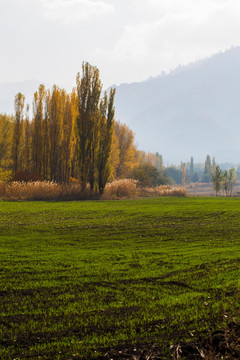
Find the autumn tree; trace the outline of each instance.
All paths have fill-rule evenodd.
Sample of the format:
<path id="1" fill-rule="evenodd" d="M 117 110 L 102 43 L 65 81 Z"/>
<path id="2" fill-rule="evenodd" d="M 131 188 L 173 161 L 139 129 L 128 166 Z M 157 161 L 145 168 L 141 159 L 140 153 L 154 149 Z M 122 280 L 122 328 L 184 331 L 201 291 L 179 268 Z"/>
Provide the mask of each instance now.
<path id="1" fill-rule="evenodd" d="M 78 109 L 78 115 L 76 121 L 76 130 L 78 151 L 78 155 L 80 171 L 80 177 L 82 190 L 85 190 L 88 177 L 90 177 L 91 188 L 93 189 L 94 179 L 94 171 L 93 171 L 95 163 L 99 128 L 99 113 L 98 108 L 102 87 L 99 77 L 99 70 L 87 63 L 83 63 L 82 68 L 82 76 L 78 72 L 77 79 Z"/>
<path id="2" fill-rule="evenodd" d="M 10 139 L 11 125 L 12 119 L 8 116 L 4 114 L 0 114 L 0 164 L 8 155 L 8 154 L 10 143 Z"/>
<path id="3" fill-rule="evenodd" d="M 181 184 L 184 185 L 185 185 L 186 175 L 186 166 L 185 162 L 183 163 L 182 164 L 182 179 Z"/>
<path id="4" fill-rule="evenodd" d="M 77 75 L 78 112 L 76 120 L 76 133 L 80 175 L 82 190 L 86 188 L 87 181 L 89 180 L 91 191 L 98 184 L 99 191 L 103 192 L 107 180 L 110 174 L 110 169 L 109 160 L 111 152 L 112 140 L 112 130 L 114 118 L 114 100 L 115 90 L 111 89 L 109 97 L 105 94 L 103 100 L 100 99 L 102 86 L 99 75 L 99 70 L 87 63 L 83 63 L 82 68 L 82 74 Z"/>
<path id="5" fill-rule="evenodd" d="M 63 154 L 62 155 L 63 147 L 62 149 L 63 133 L 63 129 L 64 105 L 66 92 L 55 85 L 54 85 L 52 90 L 50 103 L 49 110 L 49 160 L 50 174 L 50 179 L 58 182 L 62 180 L 61 161 Z"/>
<path id="6" fill-rule="evenodd" d="M 25 97 L 23 94 L 19 93 L 15 96 L 14 106 L 15 108 L 15 115 L 13 131 L 12 147 L 13 169 L 14 177 L 16 177 L 17 172 L 20 168 L 21 166 L 20 162 L 21 150 L 20 144 L 21 145 L 22 128 L 24 112 L 24 107 Z"/>
<path id="7" fill-rule="evenodd" d="M 115 111 L 114 108 L 114 103 L 115 89 L 110 89 L 109 100 L 106 93 L 100 104 L 100 135 L 99 139 L 98 162 L 98 188 L 101 195 L 103 192 L 111 171 L 110 166 L 110 160 L 112 141 L 113 128 L 114 116 Z"/>
<path id="8" fill-rule="evenodd" d="M 29 111 L 30 107 L 29 104 L 27 104 L 26 109 L 26 113 L 25 118 L 23 124 L 23 135 L 24 139 L 23 150 L 23 169 L 30 174 L 31 172 L 31 159 L 32 159 L 31 155 L 31 150 L 32 142 L 31 138 L 32 134 L 31 129 L 31 125 L 29 117 Z"/>
<path id="9" fill-rule="evenodd" d="M 63 122 L 62 126 L 63 134 L 61 146 L 61 155 L 62 153 L 61 165 L 62 181 L 69 182 L 70 177 L 71 173 L 72 160 L 74 155 L 75 140 L 74 133 L 74 127 L 76 115 L 77 108 L 76 107 L 76 94 L 74 90 L 71 95 L 67 94 L 65 99 L 64 106 L 64 111 Z"/>
<path id="10" fill-rule="evenodd" d="M 137 158 L 136 156 L 137 152 L 134 143 L 134 134 L 132 130 L 126 125 L 119 122 L 115 122 L 115 133 L 118 139 L 119 145 L 119 162 L 116 170 L 116 174 L 117 178 L 125 178 L 129 176 L 135 166 L 136 167 L 138 164 Z"/>
<path id="11" fill-rule="evenodd" d="M 34 92 L 33 109 L 33 113 L 32 136 L 32 153 L 33 171 L 40 177 L 42 177 L 43 163 L 43 130 L 44 108 L 44 104 L 45 100 L 46 92 L 44 85 L 40 85 L 38 91 Z"/>
<path id="12" fill-rule="evenodd" d="M 11 140 L 12 136 L 13 124 L 14 120 L 12 116 L 9 116 L 5 114 L 0 114 L 0 180 L 7 180 L 11 175 L 10 165 L 11 161 Z"/>
<path id="13" fill-rule="evenodd" d="M 110 170 L 109 181 L 113 181 L 117 176 L 117 169 L 119 162 L 119 156 L 120 152 L 119 147 L 119 142 L 115 132 L 114 126 L 113 125 L 112 138 L 112 143 L 109 161 L 110 163 Z"/>

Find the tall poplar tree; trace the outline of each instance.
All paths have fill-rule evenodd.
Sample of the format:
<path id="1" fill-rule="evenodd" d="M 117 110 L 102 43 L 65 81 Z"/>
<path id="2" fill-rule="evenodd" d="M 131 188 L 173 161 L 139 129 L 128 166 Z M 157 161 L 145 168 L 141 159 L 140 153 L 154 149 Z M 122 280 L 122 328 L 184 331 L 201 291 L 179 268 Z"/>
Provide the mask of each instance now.
<path id="1" fill-rule="evenodd" d="M 50 154 L 50 139 L 49 120 L 50 114 L 51 98 L 51 94 L 50 90 L 47 90 L 45 95 L 44 108 L 44 112 L 42 128 L 43 137 L 42 156 L 42 175 L 45 180 L 49 179 L 50 175 L 49 166 L 50 160 L 49 152 Z"/>
<path id="2" fill-rule="evenodd" d="M 93 189 L 94 181 L 94 171 L 98 138 L 99 108 L 99 103 L 102 87 L 99 76 L 99 72 L 97 68 L 92 66 L 88 63 L 83 63 L 82 68 L 82 77 L 78 72 L 77 79 L 78 107 L 77 126 L 76 125 L 79 164 L 81 185 L 83 191 L 86 187 L 88 177 L 90 181 L 91 189 Z"/>
<path id="3" fill-rule="evenodd" d="M 43 161 L 43 128 L 44 108 L 44 104 L 45 100 L 46 92 L 44 85 L 40 85 L 38 91 L 34 92 L 33 109 L 33 113 L 32 146 L 32 151 L 33 171 L 42 179 Z"/>
<path id="4" fill-rule="evenodd" d="M 12 145 L 12 149 L 13 167 L 14 177 L 16 177 L 17 172 L 20 168 L 20 144 L 22 133 L 23 113 L 25 100 L 25 96 L 23 94 L 19 93 L 15 96 L 14 108 L 15 106 L 15 116 L 13 134 Z"/>
<path id="5" fill-rule="evenodd" d="M 111 89 L 108 100 L 106 92 L 104 98 L 101 102 L 100 107 L 100 128 L 101 130 L 100 135 L 100 139 L 98 155 L 98 184 L 99 192 L 102 194 L 111 172 L 110 167 L 110 158 L 112 142 L 113 126 L 115 110 L 114 107 L 114 103 L 115 89 Z"/>
<path id="6" fill-rule="evenodd" d="M 29 111 L 30 107 L 29 104 L 27 104 L 26 109 L 26 114 L 24 122 L 24 142 L 23 147 L 24 145 L 23 156 L 23 168 L 26 172 L 30 173 L 31 171 L 31 130 L 31 126 L 29 118 Z"/>
<path id="7" fill-rule="evenodd" d="M 62 127 L 64 114 L 65 91 L 59 89 L 55 84 L 52 91 L 49 113 L 49 146 L 50 160 L 49 158 L 50 164 L 50 176 L 51 180 L 58 181 L 62 181 L 61 163 L 63 154 L 62 153 L 63 125 Z"/>

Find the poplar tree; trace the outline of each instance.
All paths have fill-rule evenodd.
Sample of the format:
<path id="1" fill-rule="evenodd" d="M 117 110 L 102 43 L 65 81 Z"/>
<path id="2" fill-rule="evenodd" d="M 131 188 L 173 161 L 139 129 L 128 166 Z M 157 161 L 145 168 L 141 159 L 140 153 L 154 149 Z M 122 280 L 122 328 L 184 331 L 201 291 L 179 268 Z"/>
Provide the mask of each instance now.
<path id="1" fill-rule="evenodd" d="M 29 118 L 29 111 L 30 107 L 29 104 L 27 104 L 26 109 L 26 113 L 24 123 L 24 141 L 23 160 L 23 167 L 26 172 L 30 173 L 31 171 L 31 130 L 31 126 Z"/>
<path id="2" fill-rule="evenodd" d="M 12 121 L 11 117 L 6 115 L 7 114 L 0 114 L 0 164 L 9 156 L 8 151 L 9 153 L 10 137 L 12 125 Z"/>
<path id="3" fill-rule="evenodd" d="M 211 173 L 214 173 L 216 169 L 216 164 L 215 157 L 213 157 L 212 160 L 211 169 Z"/>
<path id="4" fill-rule="evenodd" d="M 111 172 L 110 167 L 110 158 L 112 142 L 113 126 L 115 110 L 114 107 L 114 103 L 115 89 L 111 89 L 108 100 L 106 92 L 104 98 L 101 102 L 100 107 L 100 128 L 101 130 L 100 135 L 100 139 L 98 155 L 98 184 L 99 192 L 102 194 Z"/>
<path id="5" fill-rule="evenodd" d="M 50 90 L 47 90 L 45 95 L 44 108 L 44 112 L 42 129 L 43 137 L 42 158 L 42 175 L 45 180 L 49 179 L 50 175 L 49 167 L 50 161 L 50 155 L 49 157 L 50 149 L 50 137 L 49 120 L 50 114 L 51 98 L 51 94 Z"/>
<path id="6" fill-rule="evenodd" d="M 44 104 L 46 93 L 44 85 L 40 85 L 38 91 L 34 92 L 33 109 L 33 113 L 32 146 L 32 154 L 33 168 L 33 172 L 37 174 L 40 178 L 42 177 L 43 161 L 43 122 Z"/>
<path id="7" fill-rule="evenodd" d="M 193 157 L 191 157 L 190 160 L 190 174 L 192 175 L 194 171 L 194 166 Z"/>
<path id="8" fill-rule="evenodd" d="M 12 137 L 14 120 L 13 116 L 9 116 L 5 114 L 0 114 L 0 180 L 6 180 L 10 179 L 11 175 L 11 169 L 10 171 L 11 166 L 12 154 Z"/>
<path id="9" fill-rule="evenodd" d="M 155 154 L 155 167 L 159 170 L 163 170 L 164 168 L 163 163 L 163 159 L 162 155 L 157 152 Z"/>
<path id="10" fill-rule="evenodd" d="M 15 106 L 15 116 L 13 134 L 12 145 L 12 149 L 13 167 L 14 177 L 16 178 L 17 171 L 20 169 L 20 144 L 22 133 L 23 113 L 25 100 L 25 96 L 23 94 L 19 93 L 15 96 L 14 108 Z"/>
<path id="11" fill-rule="evenodd" d="M 86 189 L 86 184 L 89 177 L 91 189 L 93 189 L 95 172 L 94 171 L 98 138 L 99 110 L 98 108 L 102 87 L 99 76 L 99 72 L 97 68 L 92 66 L 88 63 L 82 63 L 82 77 L 78 72 L 77 79 L 78 107 L 78 114 L 76 122 L 76 127 L 78 151 L 78 156 L 80 172 L 80 177 L 82 190 Z"/>
<path id="12" fill-rule="evenodd" d="M 73 154 L 74 140 L 74 119 L 76 115 L 76 105 L 75 96 L 74 92 L 70 95 L 67 94 L 64 104 L 64 114 L 62 128 L 63 132 L 62 143 L 61 145 L 62 149 L 61 151 L 62 155 L 62 181 L 69 182 L 71 171 L 71 162 Z"/>
<path id="13" fill-rule="evenodd" d="M 204 174 L 210 174 L 211 172 L 211 159 L 209 155 L 207 155 L 205 162 Z"/>
<path id="14" fill-rule="evenodd" d="M 211 180 L 211 159 L 209 155 L 208 154 L 205 161 L 204 174 L 202 180 L 204 182 L 205 182 L 209 183 Z"/>
<path id="15" fill-rule="evenodd" d="M 62 127 L 64 111 L 64 103 L 63 105 L 65 95 L 65 91 L 59 89 L 55 84 L 52 91 L 51 96 L 49 115 L 49 151 L 50 155 L 49 159 L 50 171 L 50 179 L 54 181 L 62 181 L 61 175 L 61 163 L 62 149 L 61 145 L 62 143 L 63 131 Z"/>
<path id="16" fill-rule="evenodd" d="M 182 164 L 182 182 L 181 180 L 182 185 L 185 185 L 186 173 L 186 165 L 184 161 Z"/>

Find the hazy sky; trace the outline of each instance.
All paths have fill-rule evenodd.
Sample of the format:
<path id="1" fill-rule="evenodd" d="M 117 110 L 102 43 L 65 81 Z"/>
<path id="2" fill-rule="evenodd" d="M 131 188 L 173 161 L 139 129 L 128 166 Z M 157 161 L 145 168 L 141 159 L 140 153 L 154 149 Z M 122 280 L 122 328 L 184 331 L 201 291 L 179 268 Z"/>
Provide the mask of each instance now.
<path id="1" fill-rule="evenodd" d="M 82 61 L 87 61 L 99 68 L 101 78 L 105 88 L 113 84 L 138 81 L 160 74 L 163 70 L 168 71 L 174 68 L 179 64 L 185 64 L 220 51 L 240 43 L 240 0 L 78 0 L 0 0 L 0 47 L 1 51 L 0 82 L 14 82 L 32 79 L 36 79 L 51 84 L 55 83 L 68 89 L 75 85 L 76 73 L 81 70 Z"/>

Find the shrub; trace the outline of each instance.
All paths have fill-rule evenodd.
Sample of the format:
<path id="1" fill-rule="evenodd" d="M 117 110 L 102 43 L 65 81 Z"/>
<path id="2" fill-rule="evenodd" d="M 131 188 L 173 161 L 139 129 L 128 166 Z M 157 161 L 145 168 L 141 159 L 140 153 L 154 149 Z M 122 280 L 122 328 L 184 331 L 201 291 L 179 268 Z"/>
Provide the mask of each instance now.
<path id="1" fill-rule="evenodd" d="M 124 197 L 127 198 L 136 197 L 138 193 L 137 184 L 138 183 L 136 180 L 128 179 L 124 179 L 120 180 L 116 180 L 106 185 L 104 194 L 103 195 L 103 199 L 109 199 L 120 198 Z"/>
<path id="2" fill-rule="evenodd" d="M 133 179 L 137 180 L 139 185 L 143 187 L 143 186 L 147 186 L 152 187 L 168 183 L 168 179 L 164 177 L 156 167 L 146 163 L 147 164 L 140 165 L 140 166 L 133 169 L 132 175 Z"/>

